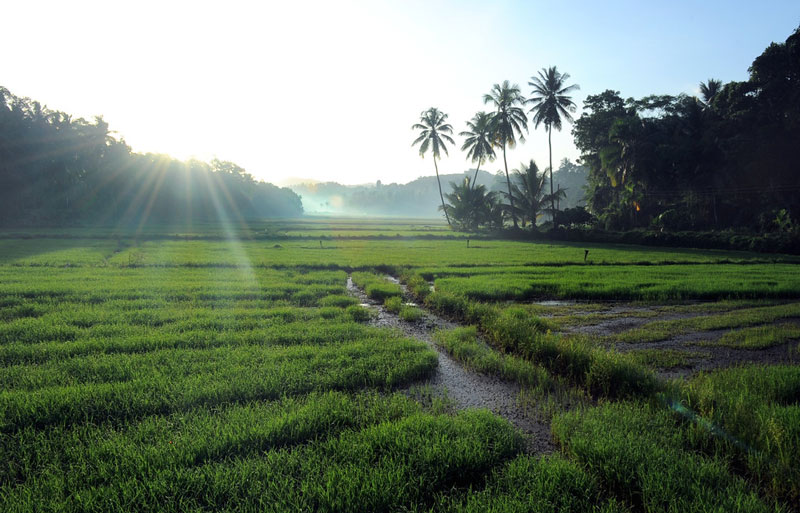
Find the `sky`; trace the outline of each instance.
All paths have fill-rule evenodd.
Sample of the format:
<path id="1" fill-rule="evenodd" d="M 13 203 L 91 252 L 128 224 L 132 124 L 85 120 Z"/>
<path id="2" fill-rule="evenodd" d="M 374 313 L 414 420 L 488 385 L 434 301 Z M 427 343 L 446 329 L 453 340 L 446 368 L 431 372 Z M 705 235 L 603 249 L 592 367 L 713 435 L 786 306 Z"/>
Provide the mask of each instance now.
<path id="1" fill-rule="evenodd" d="M 465 124 L 477 111 L 491 109 L 481 100 L 494 84 L 507 80 L 519 85 L 524 96 L 530 93 L 529 79 L 544 67 L 555 66 L 581 88 L 572 95 L 579 109 L 585 97 L 611 88 L 627 98 L 658 94 L 698 94 L 698 84 L 710 78 L 745 81 L 750 63 L 772 42 L 783 42 L 800 24 L 799 1 L 549 1 L 426 0 L 214 1 L 25 1 L 6 2 L 0 34 L 0 84 L 18 96 L 27 96 L 55 109 L 89 119 L 100 114 L 135 151 L 165 153 L 178 158 L 221 159 L 236 162 L 257 178 L 280 184 L 299 178 L 350 184 L 405 182 L 434 173 L 432 157 L 419 158 L 411 128 L 422 112 L 433 105 L 449 115 L 457 144 L 439 163 L 439 173 L 459 173 L 473 166 L 459 149 Z M 531 127 L 525 143 L 508 152 L 509 170 L 532 158 L 545 168 L 548 156 L 546 131 Z M 553 136 L 553 162 L 580 157 L 567 125 Z M 490 173 L 502 169 L 502 158 L 483 166 Z"/>

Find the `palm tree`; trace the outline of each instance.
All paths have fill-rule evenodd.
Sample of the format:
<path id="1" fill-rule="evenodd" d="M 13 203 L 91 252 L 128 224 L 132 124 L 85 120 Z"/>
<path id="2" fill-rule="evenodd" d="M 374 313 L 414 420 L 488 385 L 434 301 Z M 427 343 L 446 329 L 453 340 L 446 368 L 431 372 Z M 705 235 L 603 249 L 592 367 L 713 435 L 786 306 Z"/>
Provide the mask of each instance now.
<path id="1" fill-rule="evenodd" d="M 537 217 L 544 209 L 544 204 L 549 198 L 544 195 L 545 191 L 546 173 L 539 174 L 539 169 L 532 158 L 528 165 L 521 163 L 520 167 L 514 171 L 515 183 L 513 186 L 513 190 L 518 202 L 518 208 L 523 219 L 523 227 L 527 218 L 535 228 Z"/>
<path id="2" fill-rule="evenodd" d="M 513 206 L 513 198 L 506 157 L 506 147 L 514 147 L 518 138 L 520 142 L 524 142 L 523 129 L 527 132 L 527 118 L 522 108 L 516 105 L 523 105 L 526 101 L 521 93 L 518 85 L 510 86 L 508 79 L 501 84 L 495 84 L 489 94 L 484 94 L 484 104 L 492 103 L 496 109 L 492 117 L 493 133 L 494 144 L 501 145 L 503 149 L 503 156 L 512 216 L 514 227 L 518 227 L 516 215 Z"/>
<path id="3" fill-rule="evenodd" d="M 494 161 L 495 155 L 492 143 L 492 116 L 485 112 L 478 112 L 471 120 L 466 122 L 469 129 L 458 134 L 466 138 L 461 148 L 462 151 L 467 150 L 467 157 L 478 164 L 472 183 L 473 189 L 477 183 L 478 173 L 480 166 L 485 160 Z"/>
<path id="4" fill-rule="evenodd" d="M 553 215 L 553 226 L 557 227 L 556 220 L 555 197 L 553 189 L 552 158 L 552 148 L 551 139 L 552 129 L 555 128 L 560 131 L 562 127 L 562 117 L 569 122 L 573 121 L 571 114 L 575 112 L 576 108 L 575 104 L 567 93 L 579 89 L 577 83 L 566 87 L 565 82 L 570 78 L 569 74 L 558 72 L 556 66 L 545 68 L 538 72 L 538 77 L 534 76 L 528 84 L 533 87 L 532 96 L 527 102 L 532 104 L 533 121 L 536 128 L 544 122 L 548 134 L 550 178 L 551 208 Z"/>
<path id="5" fill-rule="evenodd" d="M 453 133 L 451 125 L 445 122 L 448 115 L 440 111 L 436 107 L 431 107 L 420 114 L 420 123 L 414 124 L 412 129 L 421 131 L 420 135 L 413 141 L 412 146 L 421 143 L 419 150 L 420 156 L 424 158 L 426 152 L 431 148 L 435 167 L 438 187 L 442 204 L 442 210 L 444 211 L 449 227 L 450 225 L 450 220 L 444 201 L 438 170 L 437 159 L 440 158 L 440 152 L 442 149 L 446 155 L 448 153 L 445 141 L 455 145 L 455 142 L 448 134 Z"/>
<path id="6" fill-rule="evenodd" d="M 710 107 L 712 101 L 715 96 L 719 93 L 722 88 L 722 82 L 719 80 L 711 78 L 705 83 L 701 82 L 699 86 L 702 97 L 702 102 L 704 107 L 706 108 Z"/>
<path id="7" fill-rule="evenodd" d="M 487 193 L 485 185 L 474 186 L 470 184 L 470 177 L 466 176 L 461 184 L 451 183 L 452 192 L 445 195 L 449 203 L 443 209 L 449 212 L 456 226 L 465 231 L 476 231 L 479 226 L 488 222 L 491 204 L 491 193 Z"/>

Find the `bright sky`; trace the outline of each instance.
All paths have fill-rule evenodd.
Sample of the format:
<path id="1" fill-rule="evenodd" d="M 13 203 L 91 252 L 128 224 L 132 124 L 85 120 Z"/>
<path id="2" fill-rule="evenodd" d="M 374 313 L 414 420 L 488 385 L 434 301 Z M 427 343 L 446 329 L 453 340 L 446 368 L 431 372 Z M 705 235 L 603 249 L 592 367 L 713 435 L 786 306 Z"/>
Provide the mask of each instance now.
<path id="1" fill-rule="evenodd" d="M 505 78 L 529 93 L 528 80 L 542 67 L 555 65 L 582 88 L 573 97 L 580 106 L 586 95 L 616 89 L 625 97 L 661 93 L 696 93 L 698 83 L 711 77 L 726 81 L 746 79 L 748 67 L 770 42 L 783 42 L 800 23 L 800 4 L 797 0 L 753 1 L 504 1 L 366 0 L 274 1 L 24 1 L 7 2 L 2 8 L 0 83 L 16 95 L 34 98 L 52 108 L 89 118 L 100 114 L 136 151 L 168 153 L 179 158 L 222 159 L 235 161 L 257 177 L 279 184 L 291 176 L 346 183 L 405 182 L 434 172 L 430 156 L 422 160 L 410 145 L 414 135 L 410 128 L 422 110 L 434 105 L 448 114 L 457 134 L 478 110 L 488 110 L 481 97 Z M 510 169 L 531 158 L 547 166 L 547 136 L 542 127 L 508 155 Z M 554 162 L 579 156 L 567 127 L 553 137 Z M 471 166 L 457 147 L 440 164 L 440 173 L 458 173 Z M 493 173 L 502 167 L 501 159 L 486 166 Z"/>

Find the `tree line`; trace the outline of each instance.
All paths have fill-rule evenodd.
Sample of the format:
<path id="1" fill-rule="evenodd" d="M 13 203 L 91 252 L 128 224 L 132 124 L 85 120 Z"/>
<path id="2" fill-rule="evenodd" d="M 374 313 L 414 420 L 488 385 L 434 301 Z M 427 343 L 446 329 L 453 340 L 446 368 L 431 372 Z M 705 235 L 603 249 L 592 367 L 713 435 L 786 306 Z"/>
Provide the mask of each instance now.
<path id="1" fill-rule="evenodd" d="M 700 84 L 700 97 L 684 95 L 653 95 L 638 99 L 622 99 L 618 92 L 609 90 L 586 98 L 584 114 L 575 123 L 573 134 L 589 172 L 588 204 L 606 229 L 626 229 L 642 227 L 676 230 L 746 227 L 761 231 L 789 229 L 800 212 L 800 178 L 797 165 L 796 150 L 800 135 L 800 27 L 783 43 L 773 43 L 752 62 L 747 81 L 725 83 L 712 78 Z"/>
<path id="2" fill-rule="evenodd" d="M 165 155 L 134 153 L 125 142 L 114 137 L 101 116 L 90 121 L 46 108 L 36 101 L 11 94 L 7 89 L 0 87 L 0 225 L 36 225 L 144 223 L 157 222 L 178 223 L 243 219 L 259 217 L 294 216 L 303 214 L 300 197 L 290 190 L 256 180 L 242 168 L 231 162 L 214 160 L 209 163 L 193 160 L 184 162 Z"/>
<path id="3" fill-rule="evenodd" d="M 748 81 L 723 83 L 712 78 L 700 84 L 699 95 L 652 95 L 639 99 L 623 99 L 618 92 L 610 90 L 586 97 L 583 114 L 574 122 L 572 133 L 581 155 L 580 163 L 589 169 L 585 198 L 588 212 L 562 211 L 556 207 L 560 194 L 552 186 L 552 151 L 550 147 L 550 166 L 541 174 L 534 162 L 521 165 L 510 178 L 504 150 L 523 140 L 530 121 L 536 127 L 544 125 L 549 140 L 552 129 L 561 130 L 563 121 L 571 122 L 575 106 L 568 93 L 578 87 L 566 84 L 569 75 L 559 73 L 555 67 L 547 68 L 531 79 L 531 97 L 526 99 L 517 85 L 496 84 L 483 100 L 494 107 L 494 112 L 476 114 L 462 133 L 467 158 L 481 164 L 496 157 L 495 152 L 502 149 L 507 186 L 505 194 L 492 193 L 472 183 L 454 184 L 451 194 L 440 193 L 442 208 L 451 223 L 463 228 L 502 228 L 507 219 L 517 228 L 520 220 L 534 225 L 536 217 L 547 213 L 556 226 L 588 222 L 607 230 L 653 229 L 657 231 L 737 229 L 800 232 L 800 180 L 795 153 L 800 136 L 800 27 L 782 43 L 773 43 L 751 63 Z M 420 155 L 432 153 L 435 161 L 455 142 L 445 113 L 430 107 L 413 127 L 421 132 L 413 144 L 419 144 Z M 548 173 L 551 178 L 548 190 L 545 184 Z"/>
<path id="4" fill-rule="evenodd" d="M 576 107 L 568 93 L 577 89 L 578 85 L 567 85 L 569 74 L 561 73 L 553 66 L 542 70 L 527 83 L 532 87 L 531 97 L 524 97 L 519 86 L 506 80 L 493 86 L 490 92 L 484 95 L 483 102 L 494 107 L 492 112 L 478 112 L 467 124 L 468 129 L 458 134 L 465 138 L 461 150 L 467 152 L 467 158 L 477 164 L 475 179 L 465 178 L 463 184 L 452 184 L 453 191 L 447 197 L 450 203 L 445 202 L 440 180 L 438 182 L 441 206 L 449 225 L 464 229 L 473 230 L 481 228 L 502 229 L 506 218 L 510 218 L 515 229 L 528 224 L 534 228 L 540 215 L 548 213 L 557 227 L 559 219 L 556 201 L 565 196 L 562 190 L 554 190 L 551 139 L 552 129 L 561 130 L 563 121 L 571 122 Z M 432 153 L 437 179 L 439 175 L 437 161 L 443 152 L 448 153 L 447 144 L 455 145 L 452 126 L 446 121 L 448 116 L 434 106 L 421 113 L 419 122 L 411 127 L 420 133 L 411 145 L 419 145 L 419 152 L 422 157 L 428 152 Z M 542 174 L 533 160 L 515 170 L 513 184 L 508 168 L 506 150 L 525 140 L 524 134 L 528 132 L 528 114 L 524 109 L 530 104 L 531 123 L 537 128 L 543 124 L 548 136 L 550 164 Z M 484 162 L 496 160 L 496 149 L 502 150 L 507 192 L 494 192 L 476 184 L 477 171 Z M 550 177 L 548 194 L 545 184 L 548 173 Z"/>

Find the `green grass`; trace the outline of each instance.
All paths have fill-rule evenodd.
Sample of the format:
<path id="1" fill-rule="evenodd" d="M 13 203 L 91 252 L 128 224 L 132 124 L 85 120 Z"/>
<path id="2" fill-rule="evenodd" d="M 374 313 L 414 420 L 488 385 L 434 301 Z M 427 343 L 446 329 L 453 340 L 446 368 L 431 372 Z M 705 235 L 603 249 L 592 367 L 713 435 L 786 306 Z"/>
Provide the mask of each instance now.
<path id="1" fill-rule="evenodd" d="M 555 455 L 542 458 L 523 456 L 516 458 L 494 472 L 485 488 L 459 498 L 442 500 L 440 511 L 464 513 L 481 513 L 489 511 L 499 513 L 529 512 L 552 513 L 608 513 L 629 511 L 626 507 L 615 500 L 604 497 L 602 488 L 596 479 L 578 465 L 559 456 Z"/>
<path id="2" fill-rule="evenodd" d="M 122 479 L 117 475 L 107 482 L 100 480 L 92 485 L 70 475 L 47 474 L 27 487 L 6 489 L 0 497 L 6 511 L 34 511 L 66 508 L 75 510 L 156 511 L 216 510 L 249 511 L 383 511 L 403 509 L 432 502 L 438 494 L 455 486 L 468 484 L 521 450 L 521 441 L 510 425 L 486 412 L 477 411 L 450 416 L 418 413 L 358 430 L 350 430 L 294 448 L 271 450 L 186 466 L 183 462 L 159 468 L 149 466 Z M 170 443 L 161 450 L 171 451 Z"/>
<path id="3" fill-rule="evenodd" d="M 463 240 L 438 239 L 422 240 L 341 239 L 325 240 L 321 246 L 317 237 L 296 240 L 272 239 L 262 230 L 254 230 L 237 240 L 218 228 L 202 228 L 190 233 L 173 232 L 136 234 L 128 232 L 74 230 L 63 238 L 47 238 L 47 233 L 63 235 L 54 231 L 29 235 L 12 233 L 6 238 L 0 238 L 0 264 L 50 266 L 200 266 L 234 267 L 303 266 L 345 269 L 363 269 L 389 265 L 397 267 L 416 267 L 435 271 L 445 265 L 448 272 L 470 272 L 468 268 L 480 265 L 499 269 L 540 264 L 551 266 L 567 265 L 590 272 L 594 268 L 604 269 L 607 264 L 639 264 L 659 267 L 666 263 L 771 263 L 775 262 L 798 263 L 800 258 L 784 255 L 765 255 L 743 252 L 614 245 L 487 240 L 473 241 L 469 249 Z M 583 261 L 584 248 L 591 248 L 590 260 L 594 265 L 585 265 Z"/>
<path id="4" fill-rule="evenodd" d="M 651 512 L 670 511 L 693 512 L 719 511 L 734 512 L 763 512 L 775 510 L 765 502 L 740 478 L 731 473 L 723 459 L 699 455 L 685 448 L 686 435 L 679 421 L 667 410 L 629 403 L 615 403 L 557 416 L 553 423 L 553 430 L 557 439 L 580 465 L 598 478 L 612 494 L 638 511 Z"/>
<path id="5" fill-rule="evenodd" d="M 35 368 L 7 367 L 0 372 L 0 380 L 8 387 L 0 392 L 0 431 L 8 432 L 30 426 L 42 426 L 89 421 L 95 422 L 110 418 L 129 419 L 151 414 L 185 410 L 200 405 L 211 407 L 228 403 L 277 398 L 287 394 L 295 395 L 324 390 L 356 390 L 366 387 L 387 388 L 421 379 L 436 366 L 436 356 L 420 342 L 399 339 L 387 344 L 384 338 L 343 344 L 333 347 L 300 346 L 276 349 L 254 348 L 158 351 L 141 355 L 115 355 L 108 357 L 82 357 Z"/>
<path id="6" fill-rule="evenodd" d="M 385 309 L 390 312 L 398 315 L 403 320 L 407 322 L 417 322 L 424 317 L 422 310 L 415 306 L 404 304 L 403 300 L 401 296 L 390 296 L 385 299 L 384 304 Z"/>
<path id="7" fill-rule="evenodd" d="M 532 316 L 526 307 L 489 305 L 444 292 L 435 292 L 425 297 L 425 303 L 440 313 L 477 326 L 492 346 L 498 350 L 519 356 L 545 368 L 552 374 L 565 378 L 571 383 L 584 388 L 594 396 L 616 398 L 623 397 L 646 396 L 658 390 L 659 385 L 652 372 L 640 364 L 631 355 L 602 349 L 590 340 L 576 337 L 566 338 L 550 332 L 550 323 L 546 320 Z"/>
<path id="8" fill-rule="evenodd" d="M 144 477 L 161 469 L 212 462 L 256 452 L 297 445 L 314 439 L 397 419 L 421 412 L 419 404 L 400 394 L 385 396 L 374 393 L 348 394 L 328 391 L 297 398 L 285 398 L 272 402 L 250 402 L 242 404 L 229 404 L 214 410 L 200 407 L 177 413 L 144 417 L 138 422 L 125 423 L 118 427 L 108 422 L 67 426 L 54 426 L 44 430 L 24 429 L 9 437 L 14 443 L 9 445 L 0 472 L 0 484 L 20 483 L 45 478 L 56 469 L 70 473 L 66 477 L 77 484 L 91 481 L 112 484 L 118 474 Z"/>
<path id="9" fill-rule="evenodd" d="M 696 412 L 701 420 L 693 424 L 694 445 L 708 452 L 724 454 L 745 468 L 752 481 L 772 496 L 795 505 L 800 501 L 800 443 L 800 367 L 788 365 L 771 366 L 749 365 L 698 375 L 684 387 L 683 396 L 689 412 Z"/>
<path id="10" fill-rule="evenodd" d="M 715 314 L 690 320 L 694 329 L 744 328 L 729 335 L 740 346 L 773 343 L 792 336 L 795 325 L 757 326 L 798 316 L 797 304 L 773 304 L 763 298 L 798 297 L 797 257 L 730 252 L 472 239 L 470 247 L 442 226 L 411 222 L 308 219 L 216 226 L 78 230 L 0 233 L 0 511 L 664 511 L 766 511 L 768 500 L 796 505 L 798 448 L 797 367 L 745 368 L 700 375 L 685 385 L 659 383 L 649 369 L 684 364 L 687 353 L 647 351 L 628 355 L 604 350 L 595 341 L 552 333 L 572 315 L 592 311 L 579 322 L 607 320 L 608 298 L 670 301 L 657 312 Z M 542 458 L 521 454 L 524 442 L 510 424 L 483 410 L 454 413 L 452 405 L 415 385 L 436 367 L 436 353 L 421 343 L 366 324 L 372 313 L 346 292 L 347 275 L 388 310 L 413 323 L 425 314 L 402 301 L 402 288 L 384 278 L 387 272 L 401 276 L 409 291 L 429 308 L 475 327 L 439 332 L 435 340 L 467 367 L 521 384 L 520 407 L 552 422 L 564 455 Z M 615 401 L 621 398 L 651 398 L 659 392 L 674 392 L 673 408 Z M 567 305 L 505 304 L 541 297 L 598 299 Z M 732 298 L 718 303 L 677 305 L 684 298 Z M 653 333 L 683 328 L 676 323 L 648 325 Z M 582 263 L 584 245 L 591 250 L 588 264 Z"/>
<path id="11" fill-rule="evenodd" d="M 421 309 L 417 307 L 403 304 L 399 312 L 399 315 L 401 319 L 407 322 L 417 322 L 423 319 L 424 315 Z"/>
<path id="12" fill-rule="evenodd" d="M 435 281 L 436 290 L 455 294 L 482 301 L 516 300 L 521 301 L 543 298 L 555 298 L 597 300 L 650 300 L 665 301 L 694 299 L 797 298 L 800 294 L 800 275 L 795 264 L 719 265 L 662 265 L 644 266 L 630 265 L 537 267 L 521 268 L 490 274 L 471 273 L 467 276 L 449 276 L 445 270 Z"/>
<path id="13" fill-rule="evenodd" d="M 399 285 L 390 282 L 383 277 L 373 273 L 365 272 L 354 272 L 351 276 L 353 283 L 360 288 L 364 290 L 368 297 L 380 302 L 384 302 L 389 298 L 402 296 L 402 289 Z"/>
<path id="14" fill-rule="evenodd" d="M 384 306 L 386 310 L 390 312 L 395 314 L 399 314 L 403 305 L 403 300 L 401 296 L 393 296 L 387 297 L 384 301 Z"/>
<path id="15" fill-rule="evenodd" d="M 443 348 L 458 361 L 468 368 L 484 374 L 495 375 L 527 387 L 541 388 L 548 391 L 552 386 L 552 381 L 546 370 L 526 360 L 507 354 L 502 354 L 493 350 L 478 340 L 476 328 L 472 327 L 443 331 L 437 331 L 434 336 L 435 342 Z"/>

